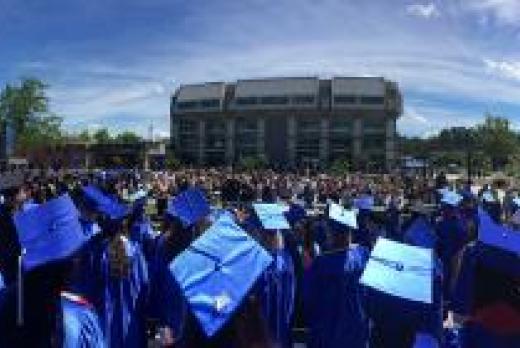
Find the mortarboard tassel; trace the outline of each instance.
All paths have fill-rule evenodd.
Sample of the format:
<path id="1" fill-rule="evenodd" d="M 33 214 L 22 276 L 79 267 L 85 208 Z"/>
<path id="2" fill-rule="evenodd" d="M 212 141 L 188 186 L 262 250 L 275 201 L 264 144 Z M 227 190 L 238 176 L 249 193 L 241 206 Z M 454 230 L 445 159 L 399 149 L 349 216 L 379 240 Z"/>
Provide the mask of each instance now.
<path id="1" fill-rule="evenodd" d="M 22 275 L 23 267 L 23 256 L 25 253 L 25 249 L 21 249 L 21 253 L 18 257 L 17 284 L 17 324 L 20 328 L 24 325 L 23 304 L 23 273 Z"/>

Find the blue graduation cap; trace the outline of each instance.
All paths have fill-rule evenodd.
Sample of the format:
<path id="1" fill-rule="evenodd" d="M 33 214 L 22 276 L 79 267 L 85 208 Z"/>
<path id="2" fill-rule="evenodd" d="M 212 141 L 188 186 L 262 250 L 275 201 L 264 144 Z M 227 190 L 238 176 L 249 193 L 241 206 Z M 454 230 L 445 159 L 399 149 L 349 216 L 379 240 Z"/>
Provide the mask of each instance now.
<path id="1" fill-rule="evenodd" d="M 261 223 L 262 227 L 266 230 L 279 230 L 290 229 L 290 226 L 284 214 L 285 207 L 280 204 L 274 203 L 256 203 L 252 205 L 257 216 Z"/>
<path id="2" fill-rule="evenodd" d="M 364 195 L 354 200 L 354 206 L 360 210 L 372 210 L 374 205 L 374 199 L 372 196 L 368 195 Z"/>
<path id="3" fill-rule="evenodd" d="M 51 200 L 33 209 L 15 214 L 14 220 L 21 246 L 25 253 L 23 257 L 23 266 L 27 271 L 44 264 L 69 257 L 88 241 L 88 237 L 84 233 L 81 225 L 79 221 L 79 213 L 67 193 L 57 198 Z"/>
<path id="4" fill-rule="evenodd" d="M 340 205 L 333 203 L 329 204 L 329 218 L 334 221 L 353 229 L 358 229 L 356 212 L 352 210 L 347 210 Z"/>
<path id="5" fill-rule="evenodd" d="M 393 241 L 383 238 L 379 238 L 376 243 L 361 279 L 360 283 L 373 290 L 379 295 L 389 296 L 406 301 L 429 305 L 433 304 L 433 257 L 432 250 L 408 245 Z"/>
<path id="6" fill-rule="evenodd" d="M 218 207 L 211 206 L 210 208 L 210 212 L 208 216 L 208 219 L 210 223 L 212 223 L 216 222 L 219 218 L 224 217 L 230 218 L 233 222 L 235 218 L 233 214 L 233 213 L 226 209 L 216 208 Z"/>
<path id="7" fill-rule="evenodd" d="M 112 220 L 118 220 L 122 219 L 128 215 L 129 211 L 127 206 L 119 202 L 113 197 L 106 195 L 98 188 L 94 186 L 90 185 L 82 188 L 83 194 L 91 204 L 93 209 L 102 214 L 103 214 Z"/>
<path id="8" fill-rule="evenodd" d="M 462 201 L 463 197 L 454 191 L 449 190 L 445 192 L 444 193 L 441 198 L 441 203 L 445 204 L 446 205 L 454 207 L 458 206 L 461 201 Z"/>
<path id="9" fill-rule="evenodd" d="M 437 236 L 436 236 L 432 227 L 428 221 L 422 216 L 418 216 L 412 223 L 404 233 L 404 241 L 408 244 L 425 248 L 434 248 L 437 240 Z"/>
<path id="10" fill-rule="evenodd" d="M 494 203 L 496 200 L 492 192 L 488 190 L 482 194 L 483 201 L 489 203 Z"/>
<path id="11" fill-rule="evenodd" d="M 21 211 L 27 211 L 35 208 L 39 206 L 39 204 L 35 203 L 34 202 L 32 199 L 29 200 L 23 203 L 21 207 Z"/>
<path id="12" fill-rule="evenodd" d="M 289 210 L 285 212 L 284 213 L 284 214 L 288 222 L 292 225 L 293 225 L 306 218 L 307 214 L 306 210 L 301 205 L 294 203 L 289 205 Z"/>
<path id="13" fill-rule="evenodd" d="M 192 226 L 210 213 L 210 206 L 203 193 L 199 188 L 188 188 L 168 202 L 167 213 L 172 216 L 176 217 L 180 219 L 184 228 Z"/>
<path id="14" fill-rule="evenodd" d="M 495 223 L 492 219 L 483 209 L 479 208 L 478 212 L 479 220 L 479 235 L 478 237 L 479 241 L 489 246 L 494 247 L 509 252 L 520 255 L 520 233 L 509 228 Z"/>
<path id="15" fill-rule="evenodd" d="M 169 267 L 170 271 L 180 287 L 193 313 L 207 336 L 211 337 L 228 321 L 258 278 L 273 261 L 269 253 L 248 235 L 236 224 L 224 217 L 219 219 L 201 236 L 192 243 L 186 250 L 173 260 Z"/>
<path id="16" fill-rule="evenodd" d="M 420 332 L 416 334 L 413 348 L 439 348 L 439 344 L 437 339 L 431 335 L 429 334 Z"/>
<path id="17" fill-rule="evenodd" d="M 460 191 L 460 195 L 461 195 L 463 199 L 467 200 L 471 200 L 471 199 L 475 198 L 475 196 L 471 190 L 471 188 L 470 186 L 466 186 L 465 188 Z"/>
<path id="18" fill-rule="evenodd" d="M 139 200 L 146 198 L 148 194 L 148 192 L 143 189 L 139 189 L 139 190 L 130 195 L 129 200 L 133 202 Z"/>
<path id="19" fill-rule="evenodd" d="M 444 187 L 439 189 L 437 189 L 437 192 L 442 196 L 444 196 L 444 194 L 451 191 L 449 187 L 447 186 Z"/>

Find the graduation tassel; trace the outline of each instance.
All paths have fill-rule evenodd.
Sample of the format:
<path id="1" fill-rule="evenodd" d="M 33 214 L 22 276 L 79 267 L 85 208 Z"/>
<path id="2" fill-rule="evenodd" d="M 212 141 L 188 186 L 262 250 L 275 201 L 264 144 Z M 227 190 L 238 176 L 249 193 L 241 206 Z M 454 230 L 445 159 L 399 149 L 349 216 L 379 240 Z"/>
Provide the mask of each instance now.
<path id="1" fill-rule="evenodd" d="M 22 266 L 23 256 L 26 250 L 22 250 L 20 255 L 18 257 L 17 291 L 17 324 L 20 328 L 24 325 L 23 304 L 23 281 Z"/>

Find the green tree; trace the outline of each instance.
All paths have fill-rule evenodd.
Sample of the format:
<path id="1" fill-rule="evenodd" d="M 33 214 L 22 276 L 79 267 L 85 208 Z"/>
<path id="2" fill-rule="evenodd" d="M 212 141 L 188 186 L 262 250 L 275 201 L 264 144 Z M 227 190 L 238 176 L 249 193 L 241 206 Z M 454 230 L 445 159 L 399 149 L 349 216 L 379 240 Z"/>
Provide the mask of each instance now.
<path id="1" fill-rule="evenodd" d="M 511 129 L 509 120 L 506 118 L 494 116 L 490 114 L 487 114 L 484 123 L 477 127 L 477 135 L 476 142 L 482 145 L 482 150 L 491 160 L 493 171 L 504 167 L 507 163 L 510 156 L 518 150 L 518 143 L 516 134 Z"/>
<path id="2" fill-rule="evenodd" d="M 166 161 L 165 166 L 166 164 L 166 168 L 171 170 L 179 168 L 181 164 L 179 160 L 174 154 L 173 152 L 167 152 Z"/>
<path id="3" fill-rule="evenodd" d="M 0 120 L 10 123 L 17 134 L 23 133 L 26 127 L 32 123 L 36 122 L 43 117 L 48 111 L 48 99 L 46 96 L 46 90 L 48 86 L 41 81 L 32 78 L 22 80 L 18 86 L 7 84 L 0 94 Z"/>
<path id="4" fill-rule="evenodd" d="M 331 164 L 330 169 L 331 174 L 336 175 L 338 176 L 347 174 L 351 169 L 351 164 L 349 163 L 351 162 L 346 159 L 337 159 Z"/>
<path id="5" fill-rule="evenodd" d="M 62 143 L 63 139 L 61 130 L 62 118 L 54 115 L 35 119 L 25 125 L 24 131 L 19 134 L 17 138 L 17 144 L 18 150 L 24 153 L 28 152 L 37 147 L 53 145 L 58 145 Z"/>
<path id="6" fill-rule="evenodd" d="M 142 137 L 141 137 L 135 133 L 130 131 L 125 131 L 116 135 L 113 141 L 117 143 L 128 144 L 136 144 L 142 142 Z"/>
<path id="7" fill-rule="evenodd" d="M 239 159 L 239 166 L 246 170 L 255 170 L 259 169 L 264 168 L 267 164 L 266 158 L 263 156 L 246 156 Z"/>
<path id="8" fill-rule="evenodd" d="M 77 139 L 84 142 L 90 142 L 92 139 L 91 135 L 89 131 L 85 129 L 86 130 L 81 131 L 77 136 Z"/>
<path id="9" fill-rule="evenodd" d="M 61 130 L 62 118 L 55 115 L 49 112 L 48 101 L 46 94 L 47 85 L 39 80 L 31 78 L 21 79 L 20 84 L 8 84 L 0 91 L 0 124 L 4 125 L 7 124 L 11 126 L 14 131 L 16 139 L 16 150 L 23 153 L 30 151 L 37 146 L 58 144 L 62 141 L 62 132 Z"/>
<path id="10" fill-rule="evenodd" d="M 112 142 L 112 138 L 107 128 L 101 128 L 94 132 L 94 134 L 92 136 L 96 143 L 101 144 L 107 144 L 111 142 Z"/>

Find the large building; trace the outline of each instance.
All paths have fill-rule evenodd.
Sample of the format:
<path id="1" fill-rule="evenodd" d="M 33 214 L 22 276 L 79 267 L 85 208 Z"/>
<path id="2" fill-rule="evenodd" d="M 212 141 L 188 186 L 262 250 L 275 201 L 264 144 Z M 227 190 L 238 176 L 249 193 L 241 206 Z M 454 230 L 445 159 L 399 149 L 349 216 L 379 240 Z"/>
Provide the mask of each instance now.
<path id="1" fill-rule="evenodd" d="M 382 78 L 368 77 L 337 77 L 330 79 L 321 79 L 314 77 L 242 80 L 232 83 L 217 82 L 179 86 L 172 98 L 171 107 L 171 140 L 174 151 L 181 161 L 200 165 L 217 165 L 238 163 L 242 158 L 251 157 L 265 158 L 271 165 L 294 166 L 306 166 L 313 165 L 324 167 L 336 160 L 349 160 L 352 164 L 364 165 L 377 163 L 381 166 L 391 167 L 396 162 L 396 121 L 402 111 L 402 98 L 397 84 Z"/>

